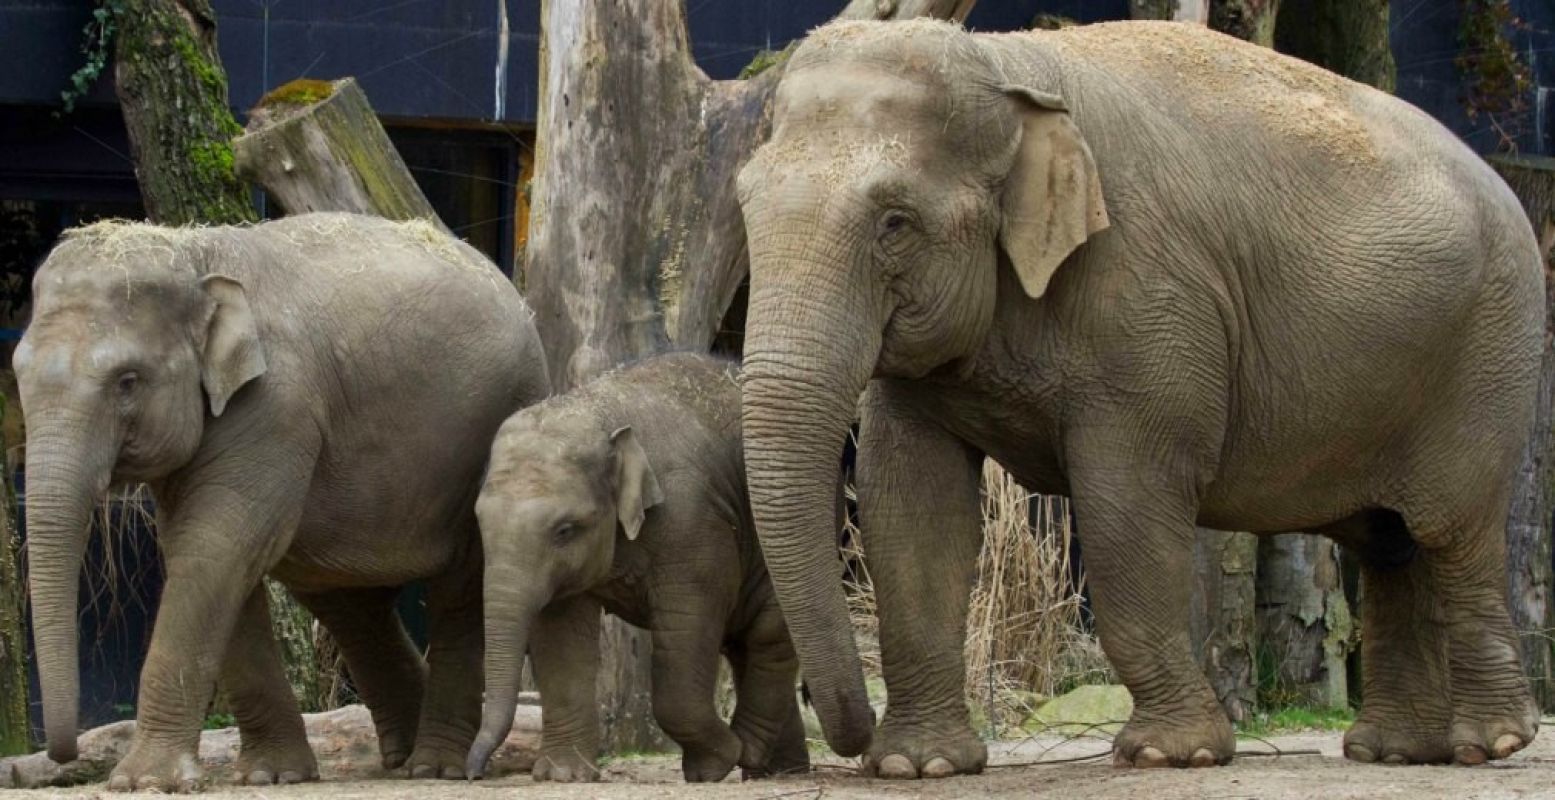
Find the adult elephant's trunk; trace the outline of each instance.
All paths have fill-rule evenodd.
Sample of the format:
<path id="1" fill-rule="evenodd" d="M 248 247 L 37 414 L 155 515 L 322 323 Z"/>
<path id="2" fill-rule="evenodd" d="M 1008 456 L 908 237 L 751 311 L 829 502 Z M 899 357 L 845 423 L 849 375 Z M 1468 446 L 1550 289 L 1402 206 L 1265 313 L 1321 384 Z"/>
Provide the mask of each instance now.
<path id="1" fill-rule="evenodd" d="M 843 443 L 880 350 L 880 329 L 873 319 L 854 315 L 869 303 L 853 303 L 844 289 L 824 285 L 842 280 L 847 267 L 834 264 L 761 263 L 758 249 L 753 251 L 751 298 L 744 352 L 742 418 L 747 475 L 753 511 L 764 554 L 813 702 L 831 748 L 844 757 L 862 753 L 869 744 L 874 723 L 842 587 L 842 567 L 837 554 L 835 492 Z"/>
<path id="2" fill-rule="evenodd" d="M 530 628 L 546 602 L 520 584 L 521 576 L 510 580 L 487 580 L 484 592 L 485 622 L 485 693 L 481 726 L 468 754 L 465 773 L 468 778 L 481 778 L 491 754 L 504 742 L 512 728 Z"/>
<path id="3" fill-rule="evenodd" d="M 86 423 L 51 414 L 43 419 L 31 419 L 27 439 L 26 525 L 29 575 L 35 650 L 41 686 L 48 756 L 60 764 L 77 758 L 77 722 L 79 697 L 77 603 L 79 576 L 93 508 L 107 490 L 111 472 L 113 451 L 110 445 L 88 440 Z"/>

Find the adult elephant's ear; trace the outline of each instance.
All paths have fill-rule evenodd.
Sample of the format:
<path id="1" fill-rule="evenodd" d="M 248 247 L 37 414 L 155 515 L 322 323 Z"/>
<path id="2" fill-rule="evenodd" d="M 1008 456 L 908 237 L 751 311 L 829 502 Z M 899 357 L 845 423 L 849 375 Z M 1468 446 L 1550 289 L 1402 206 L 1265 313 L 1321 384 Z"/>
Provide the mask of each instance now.
<path id="1" fill-rule="evenodd" d="M 617 470 L 617 489 L 616 502 L 619 522 L 628 540 L 636 540 L 645 519 L 645 511 L 663 502 L 662 491 L 645 453 L 638 442 L 630 426 L 624 426 L 611 433 L 610 440 L 616 456 Z"/>
<path id="2" fill-rule="evenodd" d="M 201 287 L 212 302 L 201 358 L 201 376 L 213 416 L 220 417 L 231 397 L 245 384 L 263 374 L 267 366 L 255 319 L 249 306 L 243 285 L 235 279 L 221 275 L 208 275 L 201 280 Z"/>
<path id="3" fill-rule="evenodd" d="M 1026 293 L 1033 298 L 1042 297 L 1053 274 L 1066 257 L 1091 235 L 1108 227 L 1108 218 L 1097 169 L 1090 150 L 1059 96 L 1007 85 L 1000 90 L 1012 101 L 1021 124 L 1017 151 L 1003 191 L 1000 239 Z"/>

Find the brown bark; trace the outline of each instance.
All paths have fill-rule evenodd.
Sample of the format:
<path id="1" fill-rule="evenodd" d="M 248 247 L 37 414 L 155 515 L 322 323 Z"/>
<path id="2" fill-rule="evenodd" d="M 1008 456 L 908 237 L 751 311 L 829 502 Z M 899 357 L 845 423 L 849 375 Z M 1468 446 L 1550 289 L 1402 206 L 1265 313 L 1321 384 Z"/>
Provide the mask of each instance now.
<path id="1" fill-rule="evenodd" d="M 115 52 L 117 92 L 130 139 L 137 175 L 148 216 L 154 221 L 170 225 L 249 222 L 257 218 L 246 187 L 234 174 L 231 140 L 240 130 L 228 107 L 227 82 L 216 51 L 216 19 L 207 0 L 125 0 Z"/>
<path id="2" fill-rule="evenodd" d="M 1555 300 L 1555 275 L 1551 275 L 1550 253 L 1555 241 L 1555 158 L 1493 156 L 1490 162 L 1518 195 L 1534 227 L 1546 265 L 1546 321 L 1534 426 L 1525 458 L 1519 469 L 1507 526 L 1508 586 L 1509 612 L 1520 635 L 1523 664 L 1540 705 L 1546 709 L 1555 708 L 1555 663 L 1550 632 L 1555 626 L 1551 605 L 1552 526 L 1555 522 L 1555 435 L 1552 431 L 1552 406 L 1555 402 Z"/>
<path id="3" fill-rule="evenodd" d="M 1260 682 L 1265 693 L 1260 702 L 1275 706 L 1298 705 L 1343 709 L 1349 697 L 1346 658 L 1353 647 L 1354 632 L 1335 543 L 1325 537 L 1306 534 L 1283 534 L 1261 538 L 1258 549 L 1257 598 Z"/>
<path id="4" fill-rule="evenodd" d="M 266 94 L 251 112 L 245 132 L 232 143 L 237 175 L 264 188 L 268 196 L 290 214 L 329 210 L 373 214 L 392 219 L 427 219 L 443 225 L 402 160 L 355 79 L 347 78 L 335 81 L 295 80 Z"/>
<path id="5" fill-rule="evenodd" d="M 31 741 L 28 711 L 28 655 L 25 631 L 25 586 L 20 563 L 21 543 L 15 520 L 15 507 L 11 488 L 8 452 L 10 443 L 4 433 L 4 425 L 0 422 L 0 466 L 5 484 L 0 487 L 0 757 L 31 752 Z M 9 415 L 11 410 L 0 396 L 0 420 Z"/>
<path id="6" fill-rule="evenodd" d="M 1281 0 L 1210 0 L 1208 23 L 1213 29 L 1262 46 L 1272 47 L 1275 35 L 1275 23 Z"/>
<path id="7" fill-rule="evenodd" d="M 1389 0 L 1281 0 L 1273 45 L 1277 50 L 1303 59 L 1360 82 L 1391 92 L 1395 85 L 1395 65 L 1389 41 Z"/>
<path id="8" fill-rule="evenodd" d="M 1254 571 L 1257 559 L 1258 540 L 1250 533 L 1218 531 L 1200 528 L 1197 532 L 1194 554 L 1194 587 L 1190 609 L 1190 641 L 1215 695 L 1232 721 L 1240 722 L 1250 718 L 1256 700 L 1256 679 L 1255 672 L 1256 634 Z"/>
<path id="9" fill-rule="evenodd" d="M 782 58 L 748 81 L 713 81 L 692 61 L 681 0 L 626 0 L 609 4 L 546 0 L 541 7 L 540 94 L 530 231 L 521 278 L 546 346 L 554 387 L 563 392 L 624 361 L 670 347 L 708 350 L 746 274 L 745 234 L 734 192 L 734 177 L 750 153 L 769 133 L 771 96 L 784 67 Z M 601 693 L 606 749 L 643 749 L 643 742 L 662 741 L 652 725 L 648 699 L 647 637 L 611 618 L 605 624 Z M 963 19 L 975 0 L 850 0 L 840 17 L 894 19 L 925 15 Z"/>

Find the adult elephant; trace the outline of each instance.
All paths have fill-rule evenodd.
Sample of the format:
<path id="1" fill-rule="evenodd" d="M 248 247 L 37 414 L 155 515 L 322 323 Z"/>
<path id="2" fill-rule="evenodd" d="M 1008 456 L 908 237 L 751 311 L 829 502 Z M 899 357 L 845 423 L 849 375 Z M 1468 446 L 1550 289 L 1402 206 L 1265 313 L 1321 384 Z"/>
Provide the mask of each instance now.
<path id="1" fill-rule="evenodd" d="M 513 286 L 479 252 L 428 225 L 340 214 L 313 214 L 247 227 L 173 229 L 133 223 L 102 223 L 71 231 L 35 274 L 33 319 L 13 359 L 28 423 L 28 535 L 32 608 L 49 756 L 61 762 L 75 758 L 78 691 L 76 605 L 81 556 L 94 503 L 113 482 L 147 482 L 157 500 L 158 535 L 166 576 L 149 653 L 142 668 L 134 742 L 109 779 L 110 789 L 189 790 L 202 782 L 197 750 L 202 717 L 219 678 L 242 733 L 238 774 L 250 784 L 315 779 L 318 771 L 270 629 L 261 575 L 280 579 L 336 635 L 357 688 L 372 712 L 386 768 L 407 764 L 414 776 L 459 777 L 480 716 L 481 563 L 474 505 L 490 440 L 506 415 L 549 394 L 545 361 L 529 312 Z M 430 644 L 424 663 L 392 608 L 399 585 L 427 579 Z"/>
<path id="2" fill-rule="evenodd" d="M 1115 741 L 1116 764 L 1211 766 L 1233 757 L 1233 732 L 1190 655 L 1187 614 L 1194 525 L 1265 532 L 1322 530 L 1362 560 L 1365 707 L 1344 740 L 1347 756 L 1361 761 L 1474 763 L 1507 756 L 1533 739 L 1537 721 L 1505 608 L 1504 527 L 1512 476 L 1529 430 L 1542 327 L 1543 274 L 1535 239 L 1515 197 L 1476 155 L 1407 103 L 1303 63 L 1191 25 L 1128 22 L 1024 34 L 973 35 L 947 23 L 836 23 L 813 32 L 794 53 L 777 94 L 773 135 L 738 177 L 752 264 L 742 409 L 749 485 L 761 542 L 829 743 L 885 777 L 932 777 L 980 770 L 986 757 L 962 702 L 964 621 L 979 542 L 979 463 L 992 456 L 1032 490 L 1072 495 L 1105 652 L 1135 698 L 1135 713 Z M 834 562 L 830 501 L 837 454 L 862 393 L 858 496 L 878 602 L 888 710 L 874 733 Z"/>

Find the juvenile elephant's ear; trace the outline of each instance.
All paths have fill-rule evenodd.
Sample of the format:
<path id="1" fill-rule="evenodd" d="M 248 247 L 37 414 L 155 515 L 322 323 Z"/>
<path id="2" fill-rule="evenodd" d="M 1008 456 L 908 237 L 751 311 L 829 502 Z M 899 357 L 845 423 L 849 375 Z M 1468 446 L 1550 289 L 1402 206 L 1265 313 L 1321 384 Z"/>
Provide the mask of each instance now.
<path id="1" fill-rule="evenodd" d="M 221 275 L 209 275 L 201 280 L 201 287 L 212 302 L 212 309 L 207 325 L 201 361 L 201 376 L 213 416 L 220 417 L 231 398 L 243 385 L 265 373 L 267 365 L 254 317 L 248 303 L 243 285 L 235 279 Z"/>
<path id="2" fill-rule="evenodd" d="M 628 540 L 636 540 L 644 521 L 646 510 L 663 502 L 662 491 L 646 456 L 630 426 L 624 426 L 611 433 L 610 440 L 616 456 L 617 472 L 617 495 L 616 500 L 619 522 Z"/>
<path id="3" fill-rule="evenodd" d="M 1110 224 L 1095 163 L 1088 147 L 1060 96 L 1008 85 L 1001 89 L 1014 105 L 1021 124 L 1019 146 L 1002 195 L 1001 242 L 1027 294 L 1034 298 L 1042 296 L 1059 265 L 1078 246 Z"/>

